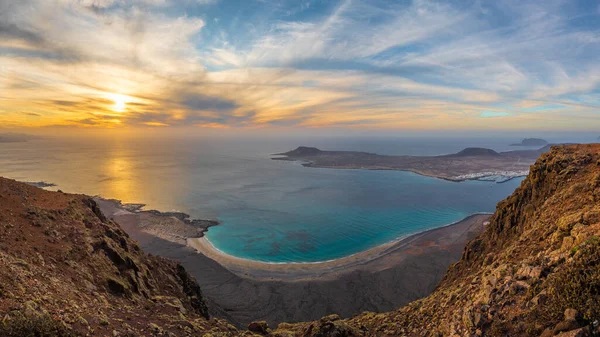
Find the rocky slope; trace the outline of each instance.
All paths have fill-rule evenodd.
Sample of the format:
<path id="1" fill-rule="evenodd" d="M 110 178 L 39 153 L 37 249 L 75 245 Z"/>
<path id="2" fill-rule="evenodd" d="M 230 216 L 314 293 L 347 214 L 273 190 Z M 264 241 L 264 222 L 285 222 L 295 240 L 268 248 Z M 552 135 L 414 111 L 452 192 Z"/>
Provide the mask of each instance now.
<path id="1" fill-rule="evenodd" d="M 38 188 L 0 177 L 0 336 L 76 336 L 80 335 L 101 336 L 195 336 L 216 330 L 222 335 L 238 334 L 226 321 L 210 318 L 199 286 L 180 264 L 173 261 L 143 253 L 137 244 L 115 223 L 105 218 L 94 201 L 87 196 L 45 191 Z"/>
<path id="2" fill-rule="evenodd" d="M 555 146 L 550 153 L 542 155 L 532 167 L 529 175 L 512 195 L 500 203 L 485 232 L 467 245 L 460 261 L 451 267 L 438 287 L 430 296 L 390 313 L 364 313 L 348 320 L 342 320 L 337 316 L 324 317 L 321 321 L 296 324 L 282 324 L 271 333 L 277 336 L 551 336 L 582 336 L 599 335 L 600 301 L 600 145 Z"/>

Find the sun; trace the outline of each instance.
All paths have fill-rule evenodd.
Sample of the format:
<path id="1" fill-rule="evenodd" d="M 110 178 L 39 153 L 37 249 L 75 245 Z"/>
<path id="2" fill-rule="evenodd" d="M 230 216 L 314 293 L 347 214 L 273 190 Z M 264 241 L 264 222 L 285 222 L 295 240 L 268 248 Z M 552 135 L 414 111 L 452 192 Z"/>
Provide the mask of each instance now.
<path id="1" fill-rule="evenodd" d="M 116 112 L 124 112 L 126 109 L 126 104 L 128 101 L 127 97 L 123 95 L 119 94 L 112 94 L 110 98 L 114 101 L 114 105 L 112 106 L 112 110 Z"/>

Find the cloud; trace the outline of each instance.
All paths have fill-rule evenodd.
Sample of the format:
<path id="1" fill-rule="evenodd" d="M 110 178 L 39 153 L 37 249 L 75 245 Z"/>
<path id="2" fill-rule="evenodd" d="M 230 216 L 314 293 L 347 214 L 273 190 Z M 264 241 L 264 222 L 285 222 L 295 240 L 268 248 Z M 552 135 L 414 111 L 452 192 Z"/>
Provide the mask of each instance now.
<path id="1" fill-rule="evenodd" d="M 0 1 L 0 107 L 3 112 L 2 123 L 27 126 L 62 125 L 97 127 L 199 126 L 204 127 L 387 127 L 391 128 L 542 127 L 576 116 L 580 121 L 566 123 L 583 128 L 600 127 L 600 119 L 592 119 L 600 104 L 597 93 L 600 88 L 600 39 L 596 8 L 563 1 L 512 1 L 463 3 L 420 0 L 393 2 L 377 0 L 309 1 L 300 5 L 289 2 L 250 2 L 240 4 L 239 12 L 213 0 L 56 0 Z M 503 117 L 504 124 L 492 123 L 493 117 Z"/>
<path id="2" fill-rule="evenodd" d="M 210 97 L 204 96 L 200 94 L 190 94 L 183 99 L 182 103 L 193 111 L 217 111 L 219 112 L 230 111 L 238 107 L 235 102 L 216 97 Z"/>
<path id="3" fill-rule="evenodd" d="M 38 117 L 43 116 L 41 114 L 33 112 L 22 112 L 22 114 L 29 116 L 36 117 Z"/>
<path id="4" fill-rule="evenodd" d="M 32 31 L 27 30 L 19 27 L 13 23 L 4 23 L 0 21 L 0 36 L 7 38 L 23 39 L 24 40 L 36 44 L 40 44 L 44 41 L 42 37 L 38 34 Z"/>
<path id="5" fill-rule="evenodd" d="M 510 116 L 510 114 L 506 112 L 500 111 L 482 111 L 479 116 L 480 117 L 484 118 L 503 117 Z"/>
<path id="6" fill-rule="evenodd" d="M 413 1 L 406 5 L 398 5 L 385 8 L 375 7 L 372 2 L 347 0 L 342 2 L 331 14 L 318 22 L 283 22 L 275 24 L 266 35 L 258 39 L 247 57 L 249 64 L 263 64 L 269 62 L 277 62 L 288 64 L 310 58 L 332 58 L 346 60 L 374 56 L 390 49 L 404 46 L 419 41 L 424 41 L 436 35 L 445 35 L 447 30 L 456 25 L 463 24 L 466 15 L 455 10 L 450 6 L 426 1 Z"/>

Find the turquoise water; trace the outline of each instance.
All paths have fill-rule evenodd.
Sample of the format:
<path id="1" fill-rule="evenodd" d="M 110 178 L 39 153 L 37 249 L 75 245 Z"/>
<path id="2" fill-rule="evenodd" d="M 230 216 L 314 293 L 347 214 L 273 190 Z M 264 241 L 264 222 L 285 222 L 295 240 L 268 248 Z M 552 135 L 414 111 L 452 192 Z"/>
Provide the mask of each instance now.
<path id="1" fill-rule="evenodd" d="M 442 154 L 456 152 L 467 146 L 485 146 L 504 151 L 513 139 L 492 140 L 472 139 L 433 140 L 413 139 L 323 139 L 229 140 L 201 138 L 172 140 L 115 139 L 94 141 L 48 139 L 21 143 L 0 143 L 0 175 L 24 181 L 46 181 L 58 184 L 54 189 L 120 199 L 125 202 L 146 203 L 147 207 L 167 211 L 184 211 L 198 218 L 219 219 L 222 224 L 209 230 L 208 239 L 219 249 L 234 256 L 269 262 L 311 262 L 334 259 L 365 250 L 403 236 L 455 222 L 475 212 L 493 212 L 497 202 L 508 196 L 520 184 L 520 179 L 501 184 L 474 181 L 458 183 L 420 176 L 409 172 L 320 169 L 303 167 L 297 163 L 270 160 L 270 154 L 289 150 L 299 145 L 314 145 L 326 149 L 352 149 L 389 154 Z"/>
<path id="2" fill-rule="evenodd" d="M 338 258 L 359 252 L 410 234 L 456 222 L 475 212 L 493 212 L 497 202 L 510 194 L 519 185 L 521 178 L 502 184 L 475 181 L 456 183 L 420 176 L 409 172 L 311 169 L 317 171 L 310 180 L 303 176 L 285 177 L 285 190 L 274 193 L 264 186 L 244 191 L 246 195 L 243 203 L 228 209 L 219 216 L 223 224 L 210 229 L 206 236 L 220 250 L 231 255 L 266 262 L 314 262 Z"/>

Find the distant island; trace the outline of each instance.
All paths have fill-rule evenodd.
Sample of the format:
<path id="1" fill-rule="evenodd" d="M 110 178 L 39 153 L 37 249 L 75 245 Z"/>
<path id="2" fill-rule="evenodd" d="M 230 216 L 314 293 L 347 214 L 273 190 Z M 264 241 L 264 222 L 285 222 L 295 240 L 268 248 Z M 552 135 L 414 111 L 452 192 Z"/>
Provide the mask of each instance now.
<path id="1" fill-rule="evenodd" d="M 10 143 L 21 142 L 25 142 L 36 137 L 31 135 L 18 133 L 0 133 L 0 143 Z"/>
<path id="2" fill-rule="evenodd" d="M 477 180 L 495 181 L 499 183 L 528 174 L 529 168 L 542 153 L 549 151 L 550 145 L 537 150 L 525 150 L 502 152 L 497 152 L 491 149 L 474 147 L 467 148 L 457 153 L 438 156 L 389 156 L 365 152 L 345 151 L 324 151 L 314 147 L 301 146 L 289 152 L 273 154 L 280 157 L 271 158 L 275 160 L 301 161 L 303 166 L 309 167 L 347 169 L 392 170 L 410 171 L 421 175 L 434 177 L 452 181 Z"/>
<path id="3" fill-rule="evenodd" d="M 519 143 L 510 144 L 510 146 L 545 146 L 549 144 L 546 140 L 538 138 L 525 138 Z"/>

